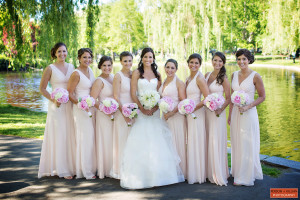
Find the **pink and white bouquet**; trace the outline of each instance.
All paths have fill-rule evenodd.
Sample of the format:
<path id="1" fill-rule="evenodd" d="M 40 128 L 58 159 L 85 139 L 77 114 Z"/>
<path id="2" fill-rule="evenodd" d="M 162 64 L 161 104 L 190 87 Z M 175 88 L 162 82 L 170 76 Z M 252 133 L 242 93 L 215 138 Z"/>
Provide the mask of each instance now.
<path id="1" fill-rule="evenodd" d="M 162 98 L 161 98 L 158 103 L 159 104 L 159 108 L 163 113 L 167 113 L 171 111 L 173 111 L 173 110 L 175 106 L 175 104 L 172 98 L 166 96 Z"/>
<path id="2" fill-rule="evenodd" d="M 139 95 L 139 100 L 141 104 L 142 104 L 144 108 L 149 110 L 153 108 L 155 106 L 156 106 L 160 98 L 160 96 L 158 92 L 154 90 L 148 90 L 144 92 Z"/>
<path id="3" fill-rule="evenodd" d="M 113 113 L 115 113 L 118 109 L 119 105 L 116 100 L 115 100 L 112 98 L 105 98 L 99 106 L 99 110 L 108 115 L 111 115 L 111 119 L 113 122 L 114 118 Z"/>
<path id="4" fill-rule="evenodd" d="M 137 118 L 137 117 L 139 113 L 138 105 L 135 103 L 125 103 L 127 104 L 123 104 L 122 108 L 122 112 L 124 116 L 130 118 L 130 119 Z M 127 123 L 128 126 L 131 126 L 131 123 Z"/>
<path id="5" fill-rule="evenodd" d="M 191 116 L 195 119 L 197 118 L 194 113 L 193 113 L 196 107 L 195 101 L 191 99 L 185 99 L 180 102 L 179 102 L 178 106 L 178 110 L 180 114 L 182 114 L 186 115 L 191 114 Z"/>
<path id="6" fill-rule="evenodd" d="M 67 103 L 69 100 L 69 94 L 67 90 L 63 88 L 57 88 L 51 93 L 50 97 L 51 95 L 51 99 L 55 99 L 57 102 L 62 103 Z"/>
<path id="7" fill-rule="evenodd" d="M 223 96 L 217 94 L 217 93 L 213 93 L 209 95 L 204 99 L 203 103 L 210 111 L 214 111 L 220 108 L 222 108 L 222 106 L 225 102 L 225 100 Z M 219 115 L 216 116 L 219 117 Z"/>
<path id="8" fill-rule="evenodd" d="M 244 106 L 248 104 L 250 99 L 249 100 L 249 95 L 245 92 L 241 90 L 239 91 L 232 92 L 234 93 L 231 96 L 231 100 L 234 105 L 239 106 Z M 244 113 L 240 113 L 241 115 Z"/>
<path id="9" fill-rule="evenodd" d="M 78 105 L 77 103 L 78 108 L 84 110 L 88 112 L 89 117 L 92 117 L 92 113 L 90 111 L 89 113 L 89 108 L 95 105 L 95 99 L 92 97 L 88 95 L 87 96 L 81 97 L 78 99 Z"/>

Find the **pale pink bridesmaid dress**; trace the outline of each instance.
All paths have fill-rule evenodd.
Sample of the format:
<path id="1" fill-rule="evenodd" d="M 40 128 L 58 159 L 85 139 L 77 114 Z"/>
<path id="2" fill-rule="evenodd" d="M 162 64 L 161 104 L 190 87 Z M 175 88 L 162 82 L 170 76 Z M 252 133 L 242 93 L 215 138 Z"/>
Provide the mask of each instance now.
<path id="1" fill-rule="evenodd" d="M 259 154 L 260 150 L 260 133 L 258 116 L 256 107 L 254 107 L 245 112 L 241 115 L 239 111 L 237 106 L 234 106 L 232 112 L 230 129 L 231 127 L 231 149 L 232 147 L 231 156 L 231 173 L 234 178 L 234 183 L 249 186 L 255 185 L 254 184 L 255 179 L 263 179 L 263 175 L 260 160 Z M 254 101 L 255 90 L 255 86 L 253 83 L 253 79 L 256 73 L 254 70 L 244 81 L 239 84 L 238 75 L 238 70 L 234 74 L 232 82 L 232 90 L 237 91 L 243 90 L 249 95 L 250 99 L 249 104 Z"/>
<path id="2" fill-rule="evenodd" d="M 187 147 L 187 179 L 189 184 L 206 182 L 207 174 L 206 166 L 207 164 L 207 143 L 206 139 L 205 118 L 205 108 L 203 107 L 194 112 L 195 116 L 196 114 L 197 119 L 195 119 L 190 115 L 187 116 L 188 136 Z M 199 70 L 197 73 L 187 86 L 186 91 L 188 99 L 193 99 L 197 105 L 201 100 L 201 91 L 197 85 L 196 80 L 197 76 L 203 77 L 203 75 Z"/>
<path id="3" fill-rule="evenodd" d="M 70 101 L 65 104 L 61 104 L 59 108 L 51 101 L 49 101 L 48 106 L 48 110 L 46 123 L 42 148 L 39 167 L 38 178 L 45 176 L 52 176 L 56 175 L 60 177 L 71 176 L 75 175 L 75 145 L 74 122 L 73 117 L 72 104 Z M 53 91 L 57 88 L 62 88 L 67 89 L 67 84 L 71 74 L 74 70 L 74 66 L 72 64 L 68 64 L 68 69 L 66 75 L 51 63 L 50 67 L 52 71 L 52 74 L 49 82 L 50 82 Z"/>
<path id="4" fill-rule="evenodd" d="M 110 175 L 110 171 L 112 167 L 112 145 L 113 145 L 112 141 L 113 121 L 111 120 L 111 116 L 109 116 L 105 114 L 101 111 L 97 110 L 96 119 L 96 134 L 97 166 L 97 171 L 99 178 L 109 177 Z M 103 82 L 103 87 L 99 95 L 98 100 L 102 102 L 105 98 L 113 98 L 113 88 L 111 83 L 101 77 L 96 78 L 99 79 Z M 112 76 L 114 75 L 109 75 Z"/>
<path id="5" fill-rule="evenodd" d="M 185 178 L 186 176 L 186 140 L 187 130 L 186 117 L 178 112 L 176 114 L 171 117 L 166 121 L 172 133 L 172 137 L 173 143 L 181 160 L 180 165 L 181 170 L 184 175 Z M 177 76 L 174 76 L 173 80 L 164 88 L 164 82 L 161 86 L 159 90 L 160 95 L 163 97 L 167 96 L 173 99 L 175 106 L 178 106 L 179 100 L 178 91 L 176 83 Z"/>
<path id="6" fill-rule="evenodd" d="M 121 112 L 117 111 L 115 115 L 115 121 L 113 131 L 113 166 L 111 171 L 111 175 L 113 178 L 120 179 L 120 170 L 123 152 L 124 150 L 128 135 L 129 135 L 130 129 L 127 124 Z M 124 75 L 120 70 L 118 73 L 120 75 L 121 79 L 121 84 L 119 100 L 120 100 L 121 106 L 126 103 L 133 103 L 130 92 L 130 83 L 131 79 L 125 76 Z"/>
<path id="7" fill-rule="evenodd" d="M 96 161 L 95 138 L 95 134 L 92 117 L 91 119 L 86 111 L 79 109 L 77 105 L 73 105 L 73 111 L 75 123 L 76 141 L 76 178 L 80 178 L 84 177 L 87 179 L 92 179 L 96 172 Z M 83 74 L 80 70 L 76 70 L 80 76 L 80 80 L 75 90 L 75 94 L 76 98 L 85 96 L 90 95 L 90 90 L 95 79 L 92 69 L 88 68 L 89 72 L 89 78 Z"/>
<path id="8" fill-rule="evenodd" d="M 228 181 L 226 180 L 229 176 L 227 154 L 227 130 L 226 113 L 225 109 L 217 118 L 216 113 L 211 111 L 207 108 L 205 108 L 206 112 L 206 128 L 208 139 L 208 164 L 207 173 L 209 181 L 218 185 L 223 185 L 227 186 Z M 217 83 L 216 79 L 208 86 L 210 93 L 216 93 L 221 96 L 223 96 L 224 90 L 223 86 Z M 211 71 L 206 78 L 206 82 L 210 78 Z"/>

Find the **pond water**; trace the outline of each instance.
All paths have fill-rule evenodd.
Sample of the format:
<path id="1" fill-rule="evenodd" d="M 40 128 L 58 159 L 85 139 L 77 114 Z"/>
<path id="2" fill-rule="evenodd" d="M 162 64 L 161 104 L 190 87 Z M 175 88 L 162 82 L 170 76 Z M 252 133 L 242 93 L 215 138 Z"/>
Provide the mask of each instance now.
<path id="1" fill-rule="evenodd" d="M 266 91 L 266 99 L 262 104 L 257 107 L 259 116 L 261 135 L 261 154 L 281 157 L 297 161 L 300 161 L 300 114 L 299 116 L 300 104 L 299 98 L 300 92 L 300 73 L 284 69 L 280 69 L 257 67 L 250 67 L 259 73 L 263 79 Z M 31 73 L 0 73 L 0 103 L 3 104 L 12 104 L 10 105 L 25 107 L 41 111 L 47 111 L 47 106 L 48 100 L 39 93 L 39 85 L 41 77 L 41 72 L 33 72 Z M 177 73 L 178 77 L 183 80 L 187 77 L 189 72 L 186 65 L 182 64 Z M 229 77 L 232 72 L 240 69 L 235 65 L 227 66 L 227 73 Z M 200 68 L 203 74 L 213 69 L 208 65 Z M 114 73 L 120 69 L 120 66 L 114 66 Z M 159 69 L 164 79 L 165 75 L 161 66 Z M 94 67 L 94 71 L 97 76 L 100 72 Z M 51 86 L 49 85 L 48 89 L 51 90 Z M 228 137 L 229 135 L 229 126 L 228 128 Z M 230 145 L 230 137 L 229 140 L 229 147 Z"/>

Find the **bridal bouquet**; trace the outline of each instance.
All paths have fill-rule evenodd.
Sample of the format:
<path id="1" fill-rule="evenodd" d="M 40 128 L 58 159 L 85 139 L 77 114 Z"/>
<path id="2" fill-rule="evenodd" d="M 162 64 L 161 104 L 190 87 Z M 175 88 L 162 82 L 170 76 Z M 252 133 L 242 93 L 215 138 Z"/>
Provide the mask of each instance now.
<path id="1" fill-rule="evenodd" d="M 242 91 L 237 91 L 233 92 L 233 94 L 231 96 L 231 100 L 234 105 L 239 106 L 244 106 L 248 104 L 249 102 L 249 95 L 243 91 L 241 90 Z M 244 113 L 240 113 L 241 115 Z"/>
<path id="2" fill-rule="evenodd" d="M 148 110 L 152 109 L 155 105 L 157 105 L 158 102 L 160 98 L 160 96 L 158 92 L 154 90 L 149 90 L 144 92 L 139 95 L 139 100 L 141 104 L 142 104 L 144 108 Z"/>
<path id="3" fill-rule="evenodd" d="M 78 108 L 84 110 L 88 112 L 89 117 L 92 117 L 92 113 L 88 111 L 90 107 L 94 106 L 95 104 L 95 99 L 92 97 L 88 95 L 87 96 L 81 97 L 78 99 L 78 105 L 77 103 Z"/>
<path id="4" fill-rule="evenodd" d="M 173 111 L 174 107 L 175 107 L 174 102 L 172 98 L 166 96 L 166 97 L 161 98 L 158 103 L 159 103 L 159 108 L 163 113 L 167 113 L 168 112 Z"/>
<path id="5" fill-rule="evenodd" d="M 113 122 L 114 118 L 113 113 L 115 113 L 117 110 L 119 106 L 119 104 L 114 99 L 110 98 L 105 98 L 99 106 L 99 110 L 108 115 L 111 115 L 111 119 Z"/>
<path id="6" fill-rule="evenodd" d="M 203 104 L 204 102 L 204 104 L 209 110 L 214 111 L 220 108 L 221 108 L 225 101 L 224 97 L 220 95 L 217 94 L 217 93 L 213 93 L 209 95 L 204 99 Z M 219 117 L 219 115 L 216 116 Z"/>
<path id="7" fill-rule="evenodd" d="M 195 110 L 196 106 L 195 102 L 193 101 L 195 100 L 189 99 L 184 99 L 186 100 L 182 100 L 178 105 L 178 110 L 180 114 L 184 114 L 186 115 L 191 114 L 191 116 L 195 119 L 197 118 L 193 112 Z"/>
<path id="8" fill-rule="evenodd" d="M 69 94 L 67 90 L 63 88 L 57 88 L 51 93 L 50 97 L 51 95 L 51 99 L 55 99 L 57 102 L 62 103 L 67 103 L 69 100 Z"/>
<path id="9" fill-rule="evenodd" d="M 123 104 L 122 108 L 122 112 L 124 116 L 130 118 L 130 119 L 137 118 L 137 117 L 139 113 L 138 105 L 135 103 L 125 103 L 127 104 Z M 131 126 L 131 123 L 127 123 L 128 126 Z"/>

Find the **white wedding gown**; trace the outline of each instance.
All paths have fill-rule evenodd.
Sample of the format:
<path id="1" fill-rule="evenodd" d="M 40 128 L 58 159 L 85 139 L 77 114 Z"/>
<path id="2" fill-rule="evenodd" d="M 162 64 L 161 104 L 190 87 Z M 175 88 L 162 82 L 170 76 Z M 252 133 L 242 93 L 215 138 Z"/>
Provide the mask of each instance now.
<path id="1" fill-rule="evenodd" d="M 147 116 L 141 113 L 138 116 L 130 131 L 124 151 L 121 167 L 121 187 L 129 189 L 139 189 L 172 184 L 184 181 L 184 177 L 179 166 L 180 159 L 172 143 L 171 131 L 170 131 L 165 122 L 160 119 L 159 111 L 157 111 L 151 116 Z M 156 78 L 149 81 L 146 79 L 138 79 L 138 92 L 149 90 L 156 90 L 158 81 Z"/>

